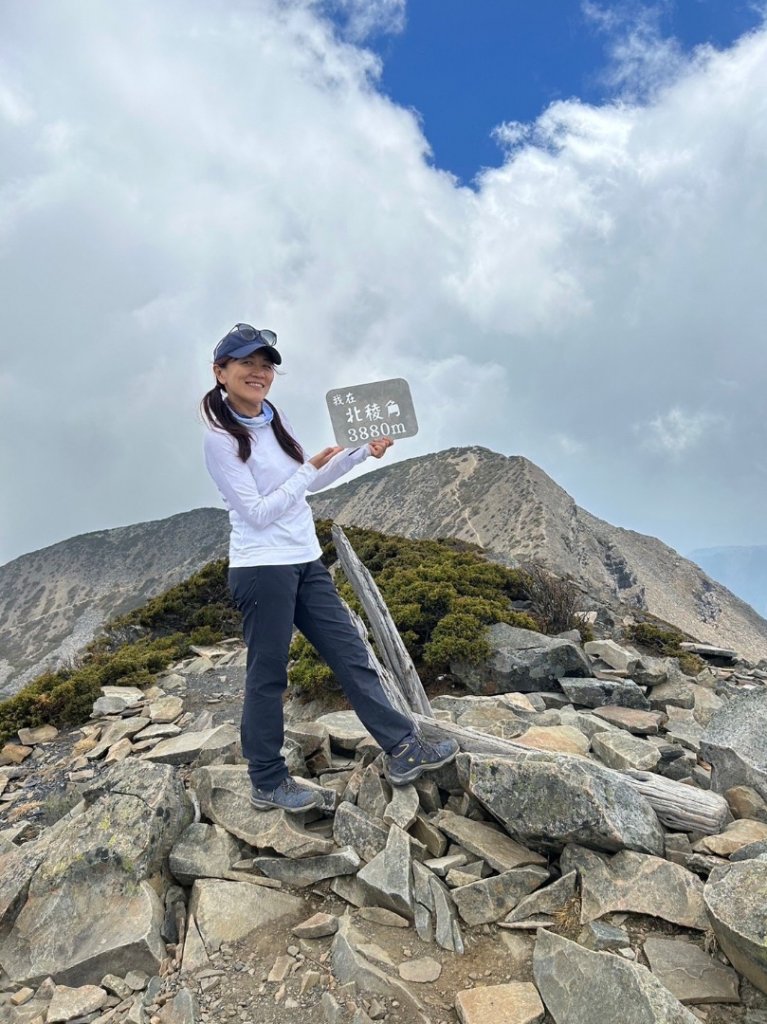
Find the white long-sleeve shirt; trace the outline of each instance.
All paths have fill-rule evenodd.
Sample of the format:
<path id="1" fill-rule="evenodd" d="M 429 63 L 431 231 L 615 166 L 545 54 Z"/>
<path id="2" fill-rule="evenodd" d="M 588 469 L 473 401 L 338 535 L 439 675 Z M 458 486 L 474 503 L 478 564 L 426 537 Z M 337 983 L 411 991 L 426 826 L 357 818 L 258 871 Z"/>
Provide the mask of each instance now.
<path id="1" fill-rule="evenodd" d="M 204 440 L 204 454 L 206 466 L 218 489 L 229 514 L 230 526 L 229 563 L 231 567 L 293 564 L 313 561 L 321 555 L 311 510 L 306 499 L 306 491 L 317 491 L 331 484 L 364 460 L 371 453 L 367 444 L 353 451 L 342 451 L 318 471 L 310 462 L 299 464 L 281 448 L 270 425 L 249 428 L 251 439 L 251 454 L 246 463 L 239 459 L 236 439 L 225 430 L 208 428 Z M 294 431 L 281 410 L 280 417 L 287 430 L 295 437 Z"/>

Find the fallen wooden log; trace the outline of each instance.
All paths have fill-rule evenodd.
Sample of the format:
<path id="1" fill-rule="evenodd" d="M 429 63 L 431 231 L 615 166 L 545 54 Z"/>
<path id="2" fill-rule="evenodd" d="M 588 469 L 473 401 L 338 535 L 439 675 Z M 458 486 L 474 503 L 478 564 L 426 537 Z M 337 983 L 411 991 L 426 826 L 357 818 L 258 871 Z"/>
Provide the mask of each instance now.
<path id="1" fill-rule="evenodd" d="M 341 528 L 334 524 L 332 532 L 342 567 L 365 611 L 385 665 L 381 664 L 370 643 L 364 622 L 349 610 L 367 647 L 372 665 L 378 672 L 384 689 L 393 705 L 411 718 L 417 733 L 432 741 L 449 737 L 457 741 L 463 752 L 503 757 L 518 757 L 529 754 L 532 748 L 435 718 L 417 672 L 377 586 L 370 573 L 360 561 Z M 729 806 L 721 795 L 650 773 L 630 770 L 621 772 L 597 763 L 606 771 L 627 782 L 648 800 L 662 823 L 670 829 L 710 835 L 720 833 L 730 818 Z M 553 758 L 561 758 L 563 764 L 571 756 L 548 751 Z"/>
<path id="2" fill-rule="evenodd" d="M 332 528 L 332 534 L 339 560 L 346 576 L 365 611 L 382 660 L 405 695 L 409 708 L 428 718 L 433 718 L 433 711 L 411 658 L 393 621 L 381 593 L 367 568 L 362 564 L 341 528 L 334 524 Z"/>

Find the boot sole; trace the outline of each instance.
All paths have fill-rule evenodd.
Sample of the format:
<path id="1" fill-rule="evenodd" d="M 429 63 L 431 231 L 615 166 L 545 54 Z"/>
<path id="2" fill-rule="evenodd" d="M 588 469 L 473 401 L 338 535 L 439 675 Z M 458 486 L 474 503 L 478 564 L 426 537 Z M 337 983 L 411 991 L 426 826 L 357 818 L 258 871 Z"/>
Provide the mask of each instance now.
<path id="1" fill-rule="evenodd" d="M 391 785 L 397 787 L 406 785 L 414 781 L 426 772 L 436 770 L 452 762 L 456 757 L 459 751 L 455 751 L 443 759 L 438 762 L 434 762 L 419 765 L 403 775 L 395 776 L 391 776 L 387 770 L 386 776 Z"/>

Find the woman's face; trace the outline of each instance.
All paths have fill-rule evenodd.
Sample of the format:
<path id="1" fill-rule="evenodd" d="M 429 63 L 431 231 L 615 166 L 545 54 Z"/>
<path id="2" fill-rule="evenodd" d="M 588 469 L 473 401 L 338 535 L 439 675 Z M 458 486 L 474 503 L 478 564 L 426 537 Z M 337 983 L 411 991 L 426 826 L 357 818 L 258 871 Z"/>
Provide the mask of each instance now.
<path id="1" fill-rule="evenodd" d="M 271 360 L 259 350 L 241 359 L 231 359 L 223 366 L 213 366 L 218 381 L 224 385 L 228 396 L 235 406 L 241 405 L 248 408 L 255 407 L 260 411 L 260 405 L 269 392 L 274 376 L 274 366 Z"/>

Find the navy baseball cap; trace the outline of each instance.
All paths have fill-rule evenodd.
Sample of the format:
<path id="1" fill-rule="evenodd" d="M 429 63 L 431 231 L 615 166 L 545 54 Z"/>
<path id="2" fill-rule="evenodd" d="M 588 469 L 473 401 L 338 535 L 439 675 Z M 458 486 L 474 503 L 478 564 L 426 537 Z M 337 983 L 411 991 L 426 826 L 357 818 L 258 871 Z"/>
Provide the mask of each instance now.
<path id="1" fill-rule="evenodd" d="M 261 348 L 267 348 L 268 356 L 272 362 L 278 365 L 282 362 L 281 355 L 276 348 L 277 335 L 272 331 L 256 329 L 247 324 L 238 323 L 219 342 L 214 351 L 213 362 L 217 363 L 226 358 L 240 359 Z"/>

